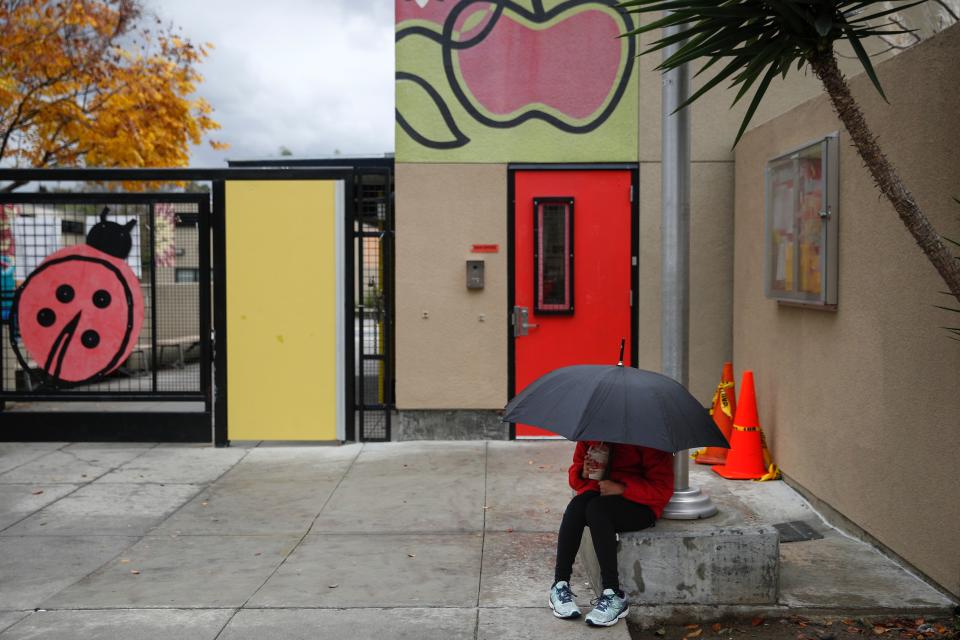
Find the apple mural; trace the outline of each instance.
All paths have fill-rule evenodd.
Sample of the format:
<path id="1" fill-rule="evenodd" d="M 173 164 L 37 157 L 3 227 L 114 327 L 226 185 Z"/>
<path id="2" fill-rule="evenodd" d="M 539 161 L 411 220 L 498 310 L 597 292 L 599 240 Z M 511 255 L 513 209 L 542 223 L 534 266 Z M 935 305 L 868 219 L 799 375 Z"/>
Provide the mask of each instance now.
<path id="1" fill-rule="evenodd" d="M 458 2 L 427 0 L 397 0 L 398 40 L 418 34 L 440 44 L 444 75 L 455 98 L 473 119 L 491 128 L 510 128 L 532 120 L 541 120 L 562 131 L 577 134 L 589 133 L 603 124 L 617 108 L 632 75 L 636 45 L 634 39 L 617 37 L 635 26 L 629 14 L 616 6 L 616 0 L 565 0 L 545 8 L 543 0 L 462 0 Z M 447 126 L 451 125 L 446 105 L 439 102 Z M 424 146 L 433 147 L 423 136 L 410 135 Z M 409 123 L 398 121 L 402 129 L 409 129 Z M 411 80 L 411 74 L 405 72 L 404 79 Z"/>
<path id="2" fill-rule="evenodd" d="M 635 54 L 634 39 L 618 39 L 620 33 L 633 27 L 629 16 L 616 10 L 613 3 L 596 0 L 568 0 L 547 11 L 539 5 L 532 11 L 511 0 L 464 0 L 455 7 L 445 21 L 442 41 L 445 72 L 455 95 L 471 116 L 490 127 L 512 127 L 532 119 L 541 119 L 568 133 L 586 133 L 600 126 L 616 107 L 629 81 Z M 480 34 L 461 42 L 455 42 L 453 28 L 461 14 L 480 4 L 495 7 Z M 506 64 L 491 65 L 490 61 L 507 55 Z"/>

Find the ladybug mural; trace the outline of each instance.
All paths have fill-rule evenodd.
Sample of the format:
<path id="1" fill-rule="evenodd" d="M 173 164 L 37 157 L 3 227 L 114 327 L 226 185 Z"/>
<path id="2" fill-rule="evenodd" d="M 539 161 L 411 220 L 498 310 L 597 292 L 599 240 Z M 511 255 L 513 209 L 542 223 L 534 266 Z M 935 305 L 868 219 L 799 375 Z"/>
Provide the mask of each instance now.
<path id="1" fill-rule="evenodd" d="M 87 233 L 86 244 L 69 247 L 50 254 L 26 279 L 16 291 L 11 316 L 11 324 L 18 329 L 24 348 L 37 364 L 46 385 L 59 388 L 98 380 L 118 368 L 132 352 L 143 323 L 144 303 L 138 279 L 125 261 L 131 249 L 131 229 L 136 225 L 136 219 L 122 225 L 107 220 L 108 209 L 104 208 L 97 223 Z M 16 340 L 10 339 L 24 369 L 29 368 Z"/>

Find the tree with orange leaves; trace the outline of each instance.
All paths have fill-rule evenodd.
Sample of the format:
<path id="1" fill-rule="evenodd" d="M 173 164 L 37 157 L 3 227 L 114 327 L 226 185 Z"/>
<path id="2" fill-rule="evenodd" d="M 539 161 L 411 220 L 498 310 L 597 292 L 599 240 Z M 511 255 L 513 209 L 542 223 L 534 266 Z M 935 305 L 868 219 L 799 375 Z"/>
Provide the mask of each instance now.
<path id="1" fill-rule="evenodd" d="M 204 99 L 192 96 L 202 78 L 195 68 L 207 55 L 210 44 L 195 46 L 155 18 L 154 32 L 149 29 L 140 0 L 0 0 L 0 163 L 6 166 L 52 167 L 57 166 L 169 167 L 188 164 L 190 144 L 199 144 L 208 132 L 220 127 L 211 117 L 212 108 Z M 214 149 L 226 146 L 209 140 Z M 2 189 L 8 191 L 21 185 L 11 184 Z"/>

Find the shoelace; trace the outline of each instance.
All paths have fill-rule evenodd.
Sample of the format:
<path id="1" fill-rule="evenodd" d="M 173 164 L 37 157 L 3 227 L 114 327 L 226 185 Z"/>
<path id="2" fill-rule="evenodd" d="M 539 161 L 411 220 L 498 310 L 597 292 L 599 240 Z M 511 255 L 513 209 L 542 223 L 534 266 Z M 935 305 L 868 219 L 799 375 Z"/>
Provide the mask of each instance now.
<path id="1" fill-rule="evenodd" d="M 602 595 L 595 599 L 591 600 L 591 605 L 596 609 L 604 613 L 613 601 L 613 596 Z"/>
<path id="2" fill-rule="evenodd" d="M 572 602 L 576 594 L 573 593 L 568 586 L 558 588 L 558 598 L 562 604 L 566 604 Z"/>

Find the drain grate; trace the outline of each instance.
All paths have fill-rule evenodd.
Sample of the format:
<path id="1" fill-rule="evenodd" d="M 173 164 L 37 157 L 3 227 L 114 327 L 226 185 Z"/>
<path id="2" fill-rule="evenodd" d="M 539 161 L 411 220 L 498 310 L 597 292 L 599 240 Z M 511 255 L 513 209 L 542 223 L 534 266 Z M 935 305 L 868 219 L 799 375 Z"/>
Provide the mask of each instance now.
<path id="1" fill-rule="evenodd" d="M 786 543 L 822 539 L 823 535 L 814 530 L 809 524 L 803 521 L 789 521 L 791 522 L 779 523 L 773 525 L 778 531 L 780 535 L 780 543 Z"/>

